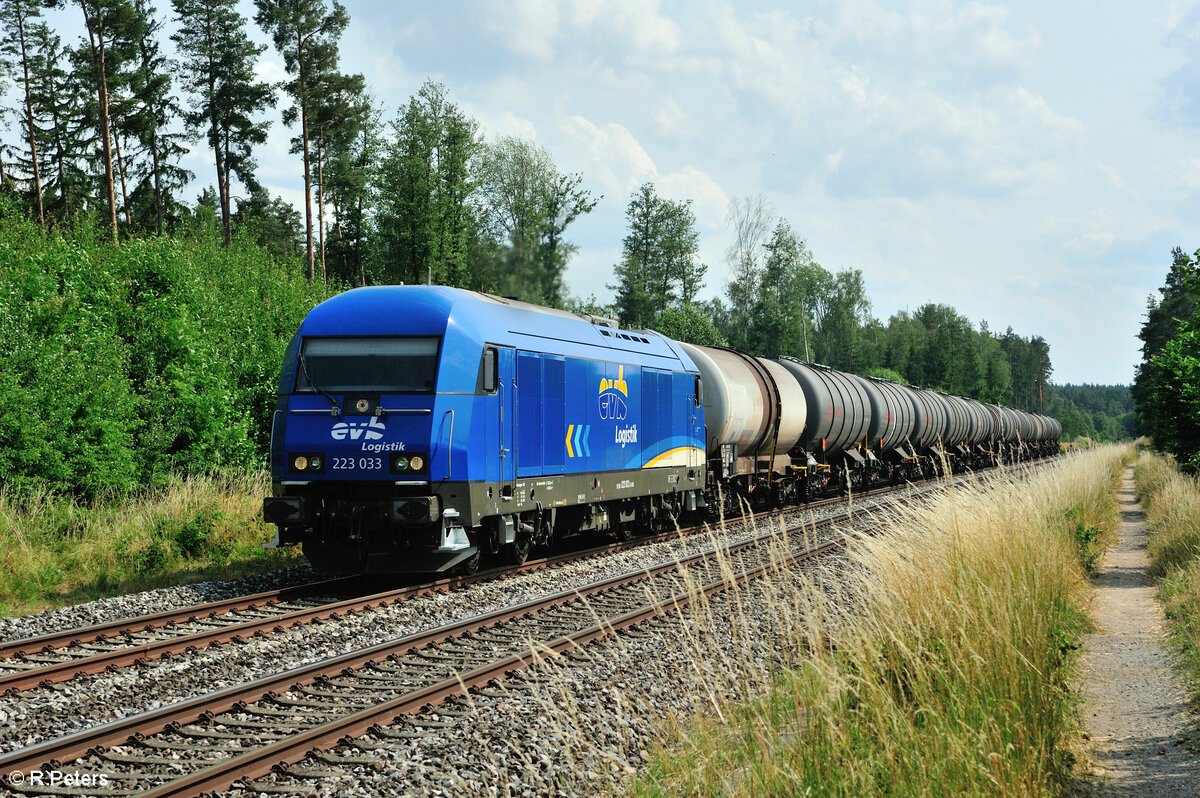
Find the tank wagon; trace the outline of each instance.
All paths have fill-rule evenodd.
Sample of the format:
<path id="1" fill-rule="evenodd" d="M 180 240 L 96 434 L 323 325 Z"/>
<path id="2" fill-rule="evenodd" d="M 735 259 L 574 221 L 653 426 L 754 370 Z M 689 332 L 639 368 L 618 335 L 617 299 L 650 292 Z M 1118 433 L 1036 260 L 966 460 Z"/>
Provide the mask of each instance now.
<path id="1" fill-rule="evenodd" d="M 690 514 L 801 502 L 826 492 L 1054 453 L 1062 427 L 1054 419 L 784 358 L 772 361 L 732 349 L 679 343 L 651 331 L 620 330 L 613 321 L 447 287 L 386 286 L 354 289 L 322 303 L 308 315 L 286 349 L 270 441 L 273 496 L 264 499 L 264 518 L 278 527 L 277 544 L 298 544 L 317 567 L 360 572 L 428 572 L 474 569 L 484 556 L 520 563 L 533 547 L 595 529 L 626 537 Z"/>

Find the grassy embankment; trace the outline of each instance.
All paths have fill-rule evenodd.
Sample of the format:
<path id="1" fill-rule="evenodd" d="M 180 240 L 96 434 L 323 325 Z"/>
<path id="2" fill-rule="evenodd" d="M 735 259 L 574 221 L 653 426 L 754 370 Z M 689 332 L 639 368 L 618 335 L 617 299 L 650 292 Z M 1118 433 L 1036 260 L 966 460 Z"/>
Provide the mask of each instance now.
<path id="1" fill-rule="evenodd" d="M 0 491 L 0 615 L 21 614 L 159 586 L 246 575 L 301 563 L 297 549 L 263 550 L 260 544 L 270 540 L 274 530 L 261 520 L 261 497 L 269 493 L 269 480 L 264 476 L 176 478 L 166 487 L 144 496 L 132 494 L 103 501 L 84 502 L 64 495 L 37 491 L 16 497 Z"/>
<path id="2" fill-rule="evenodd" d="M 713 703 L 712 710 L 668 731 L 648 770 L 629 788 L 636 795 L 928 795 L 1057 795 L 1070 774 L 1077 719 L 1070 683 L 1075 651 L 1089 622 L 1081 606 L 1087 587 L 1085 571 L 1117 524 L 1115 485 L 1129 449 L 1106 447 L 1072 455 L 1027 477 L 1021 468 L 892 515 L 887 533 L 855 546 L 849 557 L 860 566 L 805 580 L 792 593 L 780 593 L 775 617 L 795 619 L 780 649 L 795 654 L 765 685 L 720 684 L 723 673 L 747 673 L 747 667 L 714 668 L 712 695 L 759 693 L 746 704 Z M 838 579 L 841 601 L 813 601 L 819 583 Z M 699 668 L 709 653 L 699 633 L 693 654 Z M 761 627 L 761 618 L 743 618 L 743 635 Z M 830 643 L 811 653 L 807 641 L 827 639 Z M 857 613 L 841 611 L 847 601 L 861 608 Z"/>
<path id="3" fill-rule="evenodd" d="M 1193 703 L 1200 706 L 1200 484 L 1196 479 L 1181 474 L 1170 459 L 1146 452 L 1141 455 L 1135 467 L 1135 480 L 1139 496 L 1146 511 L 1149 534 L 1149 551 L 1154 575 L 1160 578 L 1160 596 L 1164 602 L 1172 636 L 1189 683 Z"/>

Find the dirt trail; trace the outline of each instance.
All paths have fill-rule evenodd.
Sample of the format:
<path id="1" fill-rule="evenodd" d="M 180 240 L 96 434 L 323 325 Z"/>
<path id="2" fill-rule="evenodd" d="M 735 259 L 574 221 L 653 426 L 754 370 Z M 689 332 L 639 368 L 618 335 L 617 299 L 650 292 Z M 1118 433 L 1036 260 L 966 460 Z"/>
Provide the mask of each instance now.
<path id="1" fill-rule="evenodd" d="M 1173 669 L 1163 636 L 1164 615 L 1147 572 L 1149 563 L 1144 512 L 1135 495 L 1131 466 L 1126 473 L 1118 495 L 1122 517 L 1118 544 L 1105 555 L 1094 581 L 1096 590 L 1092 613 L 1098 632 L 1087 636 L 1082 668 L 1083 722 L 1090 736 L 1096 796 L 1200 796 L 1200 760 L 1183 745 L 1187 731 L 1185 692 Z"/>

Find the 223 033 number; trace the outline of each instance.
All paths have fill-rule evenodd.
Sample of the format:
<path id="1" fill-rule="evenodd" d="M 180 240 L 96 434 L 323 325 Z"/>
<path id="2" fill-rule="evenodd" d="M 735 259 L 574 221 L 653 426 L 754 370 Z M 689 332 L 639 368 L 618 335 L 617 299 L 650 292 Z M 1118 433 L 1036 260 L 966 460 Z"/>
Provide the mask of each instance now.
<path id="1" fill-rule="evenodd" d="M 378 457 L 358 458 L 333 457 L 332 460 L 332 470 L 347 470 L 356 468 L 360 470 L 378 470 L 384 468 L 384 463 L 383 459 Z"/>

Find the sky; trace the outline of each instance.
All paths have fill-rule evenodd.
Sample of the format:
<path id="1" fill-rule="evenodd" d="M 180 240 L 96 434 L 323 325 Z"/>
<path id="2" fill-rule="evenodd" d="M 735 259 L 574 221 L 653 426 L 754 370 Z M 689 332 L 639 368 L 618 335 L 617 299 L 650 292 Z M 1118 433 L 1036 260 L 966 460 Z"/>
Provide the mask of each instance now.
<path id="1" fill-rule="evenodd" d="M 579 249 L 565 273 L 570 295 L 610 302 L 630 193 L 647 180 L 669 199 L 693 201 L 707 274 L 703 298 L 724 295 L 728 280 L 729 201 L 763 193 L 776 216 L 787 220 L 827 270 L 861 269 L 876 318 L 932 302 L 948 304 L 978 324 L 1048 339 L 1056 383 L 1129 383 L 1140 356 L 1138 338 L 1147 299 L 1163 283 L 1175 245 L 1192 252 L 1200 247 L 1200 10 L 1196 2 L 1070 2 L 956 3 L 937 0 L 794 2 L 524 0 L 432 3 L 345 1 L 351 22 L 342 40 L 342 71 L 361 74 L 388 121 L 428 77 L 444 84 L 450 100 L 479 122 L 484 136 L 518 135 L 547 148 L 561 172 L 578 172 L 600 203 L 566 232 Z M 300 205 L 302 168 L 276 110 L 269 141 L 258 154 L 264 185 Z M 211 155 L 198 145 L 183 163 L 198 175 L 194 193 L 212 181 Z M 259 66 L 265 79 L 283 80 L 282 58 L 270 48 Z"/>

